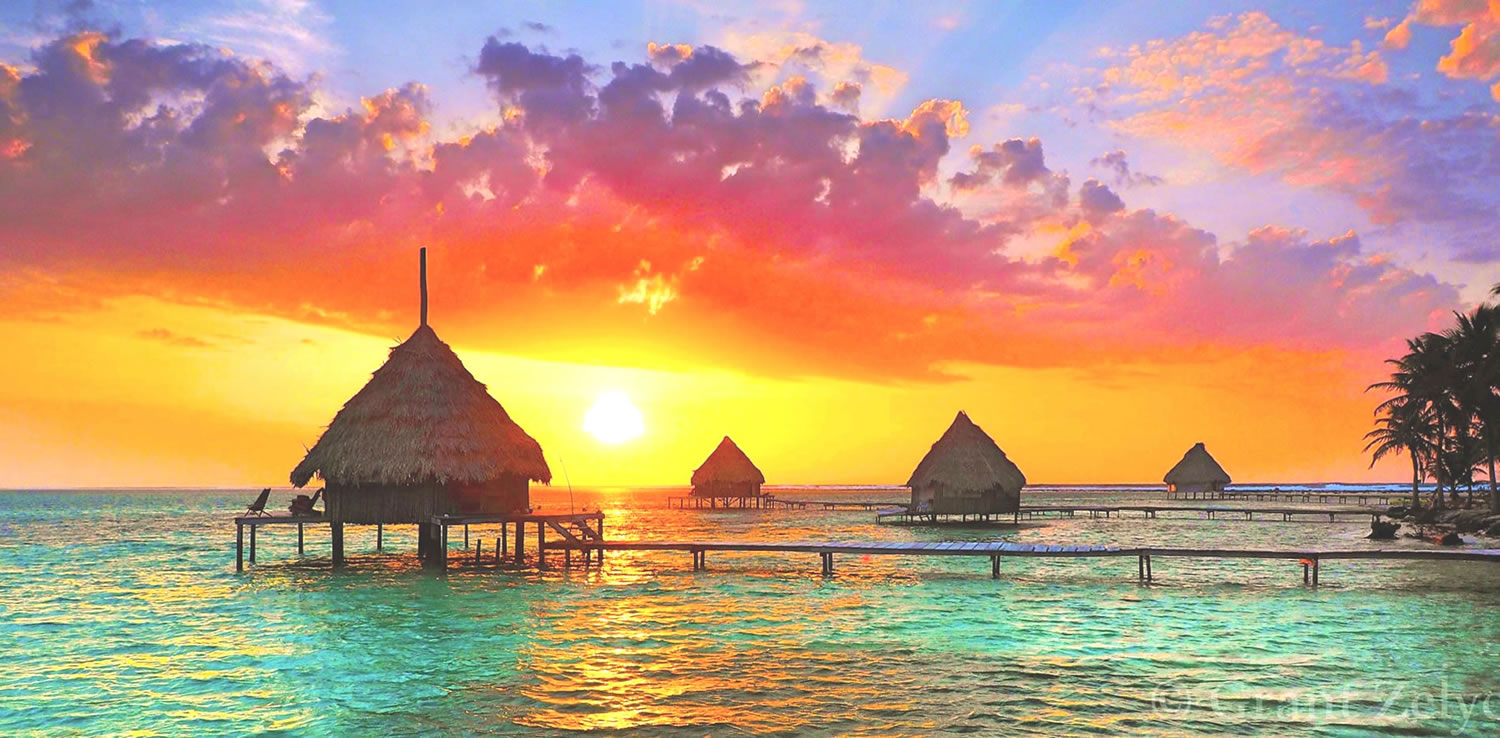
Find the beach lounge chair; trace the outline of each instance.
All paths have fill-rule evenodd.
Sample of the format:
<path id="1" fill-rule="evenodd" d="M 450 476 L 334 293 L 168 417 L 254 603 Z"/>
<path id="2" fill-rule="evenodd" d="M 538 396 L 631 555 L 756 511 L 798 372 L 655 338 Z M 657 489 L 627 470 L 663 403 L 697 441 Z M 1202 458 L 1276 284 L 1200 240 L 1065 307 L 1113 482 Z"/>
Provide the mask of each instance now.
<path id="1" fill-rule="evenodd" d="M 259 516 L 269 515 L 265 510 L 271 489 L 269 488 L 264 488 L 255 500 L 246 508 L 245 515 L 253 514 Z"/>

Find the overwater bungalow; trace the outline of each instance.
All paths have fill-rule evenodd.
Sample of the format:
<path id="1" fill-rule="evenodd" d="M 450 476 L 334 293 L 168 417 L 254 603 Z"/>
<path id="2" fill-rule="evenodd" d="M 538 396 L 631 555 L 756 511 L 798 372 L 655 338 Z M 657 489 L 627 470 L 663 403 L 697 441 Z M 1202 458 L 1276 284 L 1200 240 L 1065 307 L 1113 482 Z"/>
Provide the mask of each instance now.
<path id="1" fill-rule="evenodd" d="M 529 482 L 550 483 L 551 474 L 540 446 L 508 414 L 427 323 L 424 248 L 421 258 L 421 323 L 412 336 L 391 350 L 387 360 L 335 416 L 320 438 L 290 474 L 290 482 L 300 489 L 316 476 L 324 481 L 325 514 L 332 530 L 335 566 L 343 562 L 343 524 L 422 524 L 419 550 L 429 549 L 433 516 L 455 514 L 526 514 L 529 510 Z"/>
<path id="2" fill-rule="evenodd" d="M 1215 495 L 1223 492 L 1226 486 L 1231 483 L 1231 478 L 1206 449 L 1204 443 L 1199 442 L 1189 449 L 1178 463 L 1168 471 L 1164 478 L 1169 495 Z"/>
<path id="3" fill-rule="evenodd" d="M 912 490 L 910 513 L 918 515 L 955 515 L 1013 513 L 1019 510 L 1021 489 L 1027 484 L 1025 476 L 988 434 L 970 420 L 965 412 L 960 411 L 948 429 L 918 464 L 906 485 Z"/>
<path id="4" fill-rule="evenodd" d="M 694 471 L 691 477 L 692 495 L 708 497 L 754 497 L 762 494 L 761 488 L 765 481 L 765 476 L 729 436 L 725 436 L 701 466 Z"/>

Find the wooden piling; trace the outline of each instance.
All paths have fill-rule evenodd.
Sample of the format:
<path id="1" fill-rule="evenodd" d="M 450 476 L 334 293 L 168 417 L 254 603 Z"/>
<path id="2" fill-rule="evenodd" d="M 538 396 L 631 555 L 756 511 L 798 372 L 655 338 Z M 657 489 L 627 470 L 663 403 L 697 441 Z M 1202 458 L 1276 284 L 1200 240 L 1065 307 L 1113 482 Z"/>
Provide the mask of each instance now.
<path id="1" fill-rule="evenodd" d="M 523 522 L 518 521 L 516 524 L 516 530 L 514 552 L 514 563 L 518 566 L 524 566 L 525 561 L 524 556 L 524 547 L 525 531 Z"/>
<path id="2" fill-rule="evenodd" d="M 537 559 L 538 563 L 538 569 L 547 569 L 545 545 L 545 524 L 538 521 L 537 526 L 538 555 Z"/>
<path id="3" fill-rule="evenodd" d="M 298 522 L 297 529 L 297 552 L 300 557 L 304 555 L 304 524 Z"/>
<path id="4" fill-rule="evenodd" d="M 243 572 L 244 566 L 244 525 L 236 522 L 236 572 Z"/>
<path id="5" fill-rule="evenodd" d="M 258 526 L 251 526 L 250 532 L 249 553 L 249 561 L 252 565 L 256 562 L 257 540 L 257 530 Z"/>
<path id="6" fill-rule="evenodd" d="M 383 552 L 383 523 L 377 523 L 377 546 L 376 548 L 377 552 Z"/>
<path id="7" fill-rule="evenodd" d="M 338 569 L 343 567 L 345 563 L 344 552 L 343 524 L 340 520 L 339 522 L 330 522 L 331 550 L 333 568 Z"/>

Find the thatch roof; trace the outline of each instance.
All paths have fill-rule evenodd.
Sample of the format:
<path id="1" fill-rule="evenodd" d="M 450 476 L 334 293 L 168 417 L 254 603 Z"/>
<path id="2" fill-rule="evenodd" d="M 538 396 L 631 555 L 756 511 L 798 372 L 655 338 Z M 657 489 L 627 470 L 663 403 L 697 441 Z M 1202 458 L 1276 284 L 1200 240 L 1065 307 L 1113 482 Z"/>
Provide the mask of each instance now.
<path id="1" fill-rule="evenodd" d="M 431 483 L 479 484 L 512 475 L 549 483 L 551 475 L 539 444 L 519 427 L 429 326 L 423 324 L 403 343 L 391 349 L 389 358 L 366 385 L 345 404 L 290 476 L 293 485 L 303 487 L 315 474 L 328 482 L 343 485 L 371 484 L 404 486 Z"/>
<path id="2" fill-rule="evenodd" d="M 748 457 L 729 437 L 725 436 L 721 442 L 700 467 L 695 470 L 691 478 L 692 485 L 702 485 L 714 483 L 749 483 L 764 484 L 765 479 L 763 474 Z"/>
<path id="3" fill-rule="evenodd" d="M 1199 442 L 1187 451 L 1183 457 L 1164 477 L 1164 483 L 1175 485 L 1188 485 L 1216 483 L 1226 485 L 1231 482 L 1230 476 L 1206 450 L 1204 443 Z"/>
<path id="4" fill-rule="evenodd" d="M 990 436 L 970 420 L 965 412 L 960 411 L 948 429 L 919 463 L 906 485 L 913 488 L 937 485 L 952 490 L 987 490 L 999 485 L 1005 490 L 1018 491 L 1027 484 L 1025 476 Z"/>

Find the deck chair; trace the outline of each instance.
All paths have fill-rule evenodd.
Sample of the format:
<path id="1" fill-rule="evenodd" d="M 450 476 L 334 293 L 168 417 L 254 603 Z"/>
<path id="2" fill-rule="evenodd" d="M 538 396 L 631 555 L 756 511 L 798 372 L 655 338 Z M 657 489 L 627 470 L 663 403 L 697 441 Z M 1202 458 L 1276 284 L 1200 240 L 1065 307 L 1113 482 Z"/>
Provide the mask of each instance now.
<path id="1" fill-rule="evenodd" d="M 270 488 L 265 488 L 260 493 L 256 499 L 246 508 L 245 515 L 251 515 L 264 516 L 270 514 L 265 511 L 265 506 L 268 500 L 270 492 Z"/>

